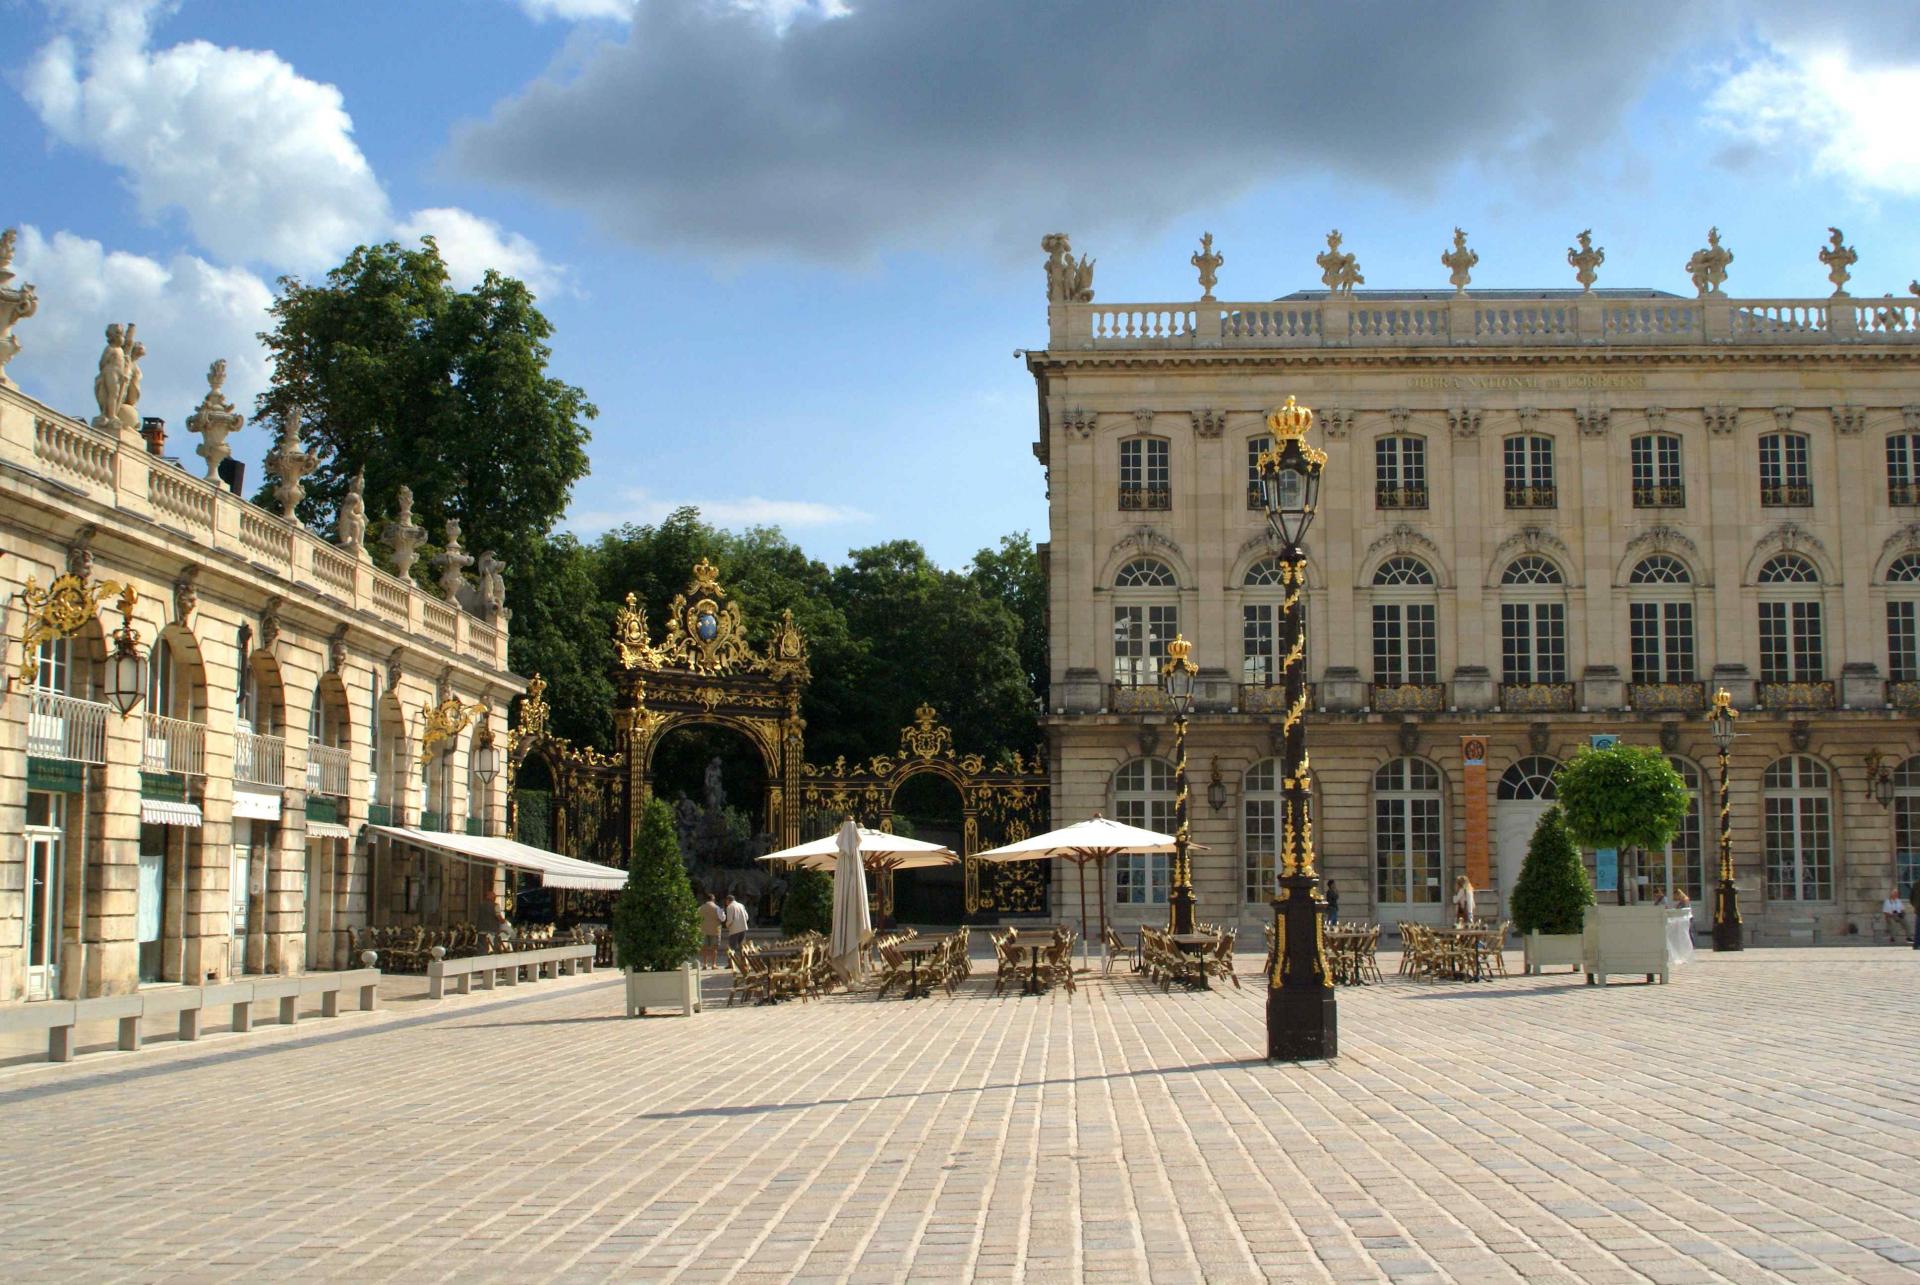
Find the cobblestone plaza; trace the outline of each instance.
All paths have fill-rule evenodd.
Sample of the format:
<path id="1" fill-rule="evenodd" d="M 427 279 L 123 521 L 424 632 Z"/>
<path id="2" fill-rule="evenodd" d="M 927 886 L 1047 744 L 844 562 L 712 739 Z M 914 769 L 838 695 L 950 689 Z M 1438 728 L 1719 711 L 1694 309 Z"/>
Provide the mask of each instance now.
<path id="1" fill-rule="evenodd" d="M 694 1019 L 622 1019 L 618 984 L 601 974 L 507 997 L 395 1004 L 375 1013 L 49 1067 L 0 1049 L 0 1163 L 13 1182 L 0 1268 L 7 1280 L 336 1275 L 373 1279 L 896 1280 L 1911 1280 L 1920 1264 L 1920 1060 L 1914 1057 L 1913 951 L 1867 948 L 1703 956 L 1666 986 L 1587 987 L 1568 974 L 1459 985 L 1401 982 L 1341 992 L 1341 1058 L 1291 1067 L 1262 1063 L 1264 987 L 1166 994 L 1122 974 L 1038 999 L 993 996 L 979 973 L 952 997 L 718 1008 Z"/>

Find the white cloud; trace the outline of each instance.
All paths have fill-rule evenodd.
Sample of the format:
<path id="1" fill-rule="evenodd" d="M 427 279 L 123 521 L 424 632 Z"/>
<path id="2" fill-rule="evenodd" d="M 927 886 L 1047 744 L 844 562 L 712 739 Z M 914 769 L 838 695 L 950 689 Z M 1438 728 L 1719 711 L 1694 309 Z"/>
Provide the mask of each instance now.
<path id="1" fill-rule="evenodd" d="M 718 527 L 735 530 L 772 525 L 786 529 L 840 526 L 870 522 L 871 515 L 854 507 L 809 500 L 775 499 L 755 495 L 730 499 L 658 499 L 641 489 L 629 488 L 618 493 L 619 507 L 578 510 L 568 516 L 568 526 L 587 532 L 599 532 L 624 523 L 653 523 L 662 520 L 677 509 L 690 506 L 698 509 L 703 519 Z"/>
<path id="2" fill-rule="evenodd" d="M 519 0 L 520 7 L 528 16 L 538 21 L 553 19 L 570 22 L 604 20 L 624 22 L 631 19 L 638 0 Z"/>
<path id="3" fill-rule="evenodd" d="M 271 290 L 263 280 L 243 268 L 217 266 L 195 256 L 179 254 L 166 261 L 107 249 L 99 242 L 61 231 L 48 237 L 32 225 L 22 226 L 14 268 L 20 280 L 35 284 L 40 302 L 38 314 L 14 327 L 24 349 L 8 366 L 8 374 L 31 396 L 81 419 L 94 417 L 92 386 L 108 323 L 133 321 L 149 353 L 143 363 L 142 414 L 166 419 L 175 444 L 191 455 L 193 438 L 185 432 L 184 420 L 205 394 L 205 370 L 217 358 L 230 362 L 225 394 L 244 412 L 250 412 L 255 395 L 267 384 L 266 355 L 256 336 L 267 327 Z M 236 448 L 251 453 L 248 443 L 236 438 Z"/>
<path id="4" fill-rule="evenodd" d="M 220 47 L 197 39 L 156 52 L 147 48 L 148 26 L 137 15 L 116 20 L 75 22 L 82 34 L 58 36 L 41 49 L 24 76 L 23 94 L 55 137 L 122 169 L 144 217 L 154 221 L 173 209 L 182 214 L 195 241 L 222 260 L 307 269 L 328 264 L 389 223 L 387 199 L 352 135 L 352 122 L 338 88 L 304 78 L 275 53 Z"/>
<path id="5" fill-rule="evenodd" d="M 396 225 L 394 235 L 408 243 L 428 235 L 434 237 L 455 287 L 467 288 L 477 284 L 489 267 L 524 282 L 539 296 L 570 289 L 567 271 L 547 261 L 533 241 L 523 235 L 507 231 L 494 221 L 460 208 L 444 207 L 418 210 Z"/>
<path id="6" fill-rule="evenodd" d="M 1914 131 L 1909 113 L 1897 106 L 1920 99 L 1920 64 L 1855 65 L 1852 54 L 1842 49 L 1783 45 L 1730 75 L 1709 97 L 1705 110 L 1707 122 L 1747 146 L 1800 159 L 1816 175 L 1841 178 L 1867 191 L 1909 196 L 1920 194 L 1920 132 Z"/>
<path id="7" fill-rule="evenodd" d="M 594 21 L 630 22 L 643 0 L 518 0 L 519 6 L 528 16 L 538 21 L 552 19 L 571 22 Z M 715 6 L 763 16 L 777 30 L 783 30 L 802 15 L 829 18 L 846 16 L 850 12 L 844 0 L 710 0 Z"/>

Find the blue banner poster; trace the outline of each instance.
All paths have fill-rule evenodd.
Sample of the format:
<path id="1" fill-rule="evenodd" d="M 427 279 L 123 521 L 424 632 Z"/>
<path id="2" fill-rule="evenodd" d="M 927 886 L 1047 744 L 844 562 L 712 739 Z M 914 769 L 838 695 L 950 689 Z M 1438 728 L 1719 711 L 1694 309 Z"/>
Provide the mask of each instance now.
<path id="1" fill-rule="evenodd" d="M 1617 849 L 1605 848 L 1595 850 L 1595 883 L 1597 892 L 1619 892 L 1619 862 Z M 1612 749 L 1618 742 L 1617 734 L 1595 734 L 1590 737 L 1590 746 L 1597 750 Z"/>

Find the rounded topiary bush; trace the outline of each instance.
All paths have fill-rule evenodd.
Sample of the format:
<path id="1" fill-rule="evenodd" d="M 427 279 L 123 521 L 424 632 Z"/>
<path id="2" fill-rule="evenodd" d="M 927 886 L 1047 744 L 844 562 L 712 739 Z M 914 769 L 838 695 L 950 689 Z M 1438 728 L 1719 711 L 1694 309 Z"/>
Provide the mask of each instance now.
<path id="1" fill-rule="evenodd" d="M 795 870 L 790 877 L 787 893 L 783 902 L 781 923 L 783 931 L 790 935 L 810 930 L 825 935 L 831 934 L 834 905 L 834 879 L 824 872 L 803 867 Z"/>
<path id="2" fill-rule="evenodd" d="M 619 965 L 636 972 L 663 972 L 676 970 L 695 956 L 700 944 L 697 908 L 676 839 L 671 809 L 656 798 L 646 805 L 635 840 L 628 880 L 614 904 L 610 926 Z"/>
<path id="3" fill-rule="evenodd" d="M 1520 932 L 1553 935 L 1577 934 L 1582 930 L 1586 908 L 1595 902 L 1594 892 L 1560 806 L 1549 807 L 1537 823 L 1519 876 L 1508 905 L 1514 922 Z"/>

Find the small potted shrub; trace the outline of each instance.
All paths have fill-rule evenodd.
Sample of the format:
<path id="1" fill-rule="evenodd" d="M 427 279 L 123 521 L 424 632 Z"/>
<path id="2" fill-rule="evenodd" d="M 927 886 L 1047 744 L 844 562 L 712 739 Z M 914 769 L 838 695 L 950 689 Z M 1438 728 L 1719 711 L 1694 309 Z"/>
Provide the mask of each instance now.
<path id="1" fill-rule="evenodd" d="M 1582 749 L 1555 772 L 1556 793 L 1573 841 L 1591 848 L 1613 848 L 1624 854 L 1662 848 L 1684 822 L 1690 801 L 1684 781 L 1658 748 L 1620 743 L 1604 749 Z M 1634 890 L 1624 869 L 1619 879 L 1619 904 L 1589 907 L 1583 932 L 1583 966 L 1589 984 L 1604 983 L 1610 973 L 1643 974 L 1649 982 L 1668 979 L 1672 965 L 1666 932 L 1666 911 L 1663 907 L 1633 904 Z"/>
<path id="2" fill-rule="evenodd" d="M 611 928 L 617 963 L 625 969 L 628 1016 L 643 1015 L 648 1007 L 675 1007 L 690 1017 L 699 1007 L 699 976 L 692 964 L 700 944 L 697 908 L 675 836 L 672 813 L 665 803 L 657 799 L 648 802 L 636 834 L 628 880 L 613 907 Z"/>
<path id="3" fill-rule="evenodd" d="M 1537 824 L 1509 902 L 1516 927 L 1523 936 L 1526 973 L 1538 973 L 1543 966 L 1566 965 L 1578 971 L 1582 966 L 1582 932 L 1586 908 L 1595 902 L 1594 892 L 1560 807 L 1554 805 L 1543 814 Z"/>

